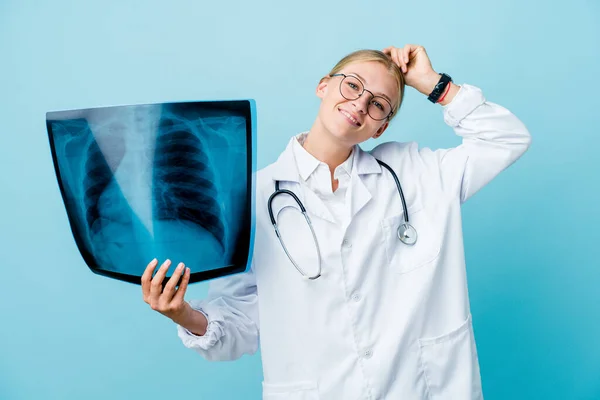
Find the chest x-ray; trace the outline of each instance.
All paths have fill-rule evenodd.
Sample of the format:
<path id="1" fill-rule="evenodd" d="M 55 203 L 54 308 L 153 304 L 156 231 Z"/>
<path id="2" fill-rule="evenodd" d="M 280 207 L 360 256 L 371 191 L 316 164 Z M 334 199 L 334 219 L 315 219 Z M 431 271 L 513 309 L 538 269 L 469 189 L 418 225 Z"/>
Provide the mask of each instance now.
<path id="1" fill-rule="evenodd" d="M 56 175 L 75 242 L 87 266 L 97 274 L 138 284 L 148 261 L 156 257 L 160 260 L 171 259 L 174 265 L 182 260 L 191 270 L 191 283 L 244 271 L 250 264 L 254 228 L 252 207 L 254 187 L 253 179 L 255 160 L 255 103 L 251 100 L 133 105 L 51 112 L 47 113 L 47 126 Z"/>

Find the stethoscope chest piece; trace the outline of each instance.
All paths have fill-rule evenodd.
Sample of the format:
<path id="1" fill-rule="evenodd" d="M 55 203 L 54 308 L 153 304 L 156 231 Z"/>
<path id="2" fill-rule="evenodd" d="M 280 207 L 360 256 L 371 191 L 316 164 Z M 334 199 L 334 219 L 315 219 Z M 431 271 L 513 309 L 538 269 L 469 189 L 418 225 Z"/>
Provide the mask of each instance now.
<path id="1" fill-rule="evenodd" d="M 417 240 L 417 233 L 414 227 L 406 222 L 400 225 L 397 232 L 399 238 L 402 243 L 409 245 L 414 245 Z"/>

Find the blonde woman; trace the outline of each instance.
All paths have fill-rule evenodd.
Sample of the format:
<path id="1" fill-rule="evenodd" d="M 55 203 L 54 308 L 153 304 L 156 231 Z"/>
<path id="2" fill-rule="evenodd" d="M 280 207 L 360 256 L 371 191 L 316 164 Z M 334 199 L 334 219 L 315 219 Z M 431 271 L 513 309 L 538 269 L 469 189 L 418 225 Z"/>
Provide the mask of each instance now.
<path id="1" fill-rule="evenodd" d="M 175 321 L 182 343 L 210 360 L 233 360 L 261 349 L 263 369 L 263 395 L 265 399 L 478 399 L 483 398 L 467 288 L 461 221 L 461 204 L 524 154 L 531 142 L 527 128 L 509 110 L 486 100 L 479 88 L 466 84 L 457 86 L 448 75 L 435 72 L 425 49 L 417 44 L 376 50 L 357 51 L 343 58 L 317 85 L 316 94 L 321 100 L 319 112 L 309 130 L 292 137 L 278 160 L 257 173 L 256 232 L 252 266 L 248 272 L 211 281 L 207 299 L 184 301 L 190 271 L 181 262 L 163 289 L 162 284 L 171 261 L 165 261 L 153 277 L 158 261 L 151 261 L 142 278 L 143 298 L 152 308 Z M 413 143 L 386 142 L 366 153 L 359 145 L 369 139 L 379 139 L 397 114 L 408 85 L 442 108 L 443 119 L 463 141 L 456 148 L 432 150 Z M 183 273 L 180 286 L 175 284 Z"/>

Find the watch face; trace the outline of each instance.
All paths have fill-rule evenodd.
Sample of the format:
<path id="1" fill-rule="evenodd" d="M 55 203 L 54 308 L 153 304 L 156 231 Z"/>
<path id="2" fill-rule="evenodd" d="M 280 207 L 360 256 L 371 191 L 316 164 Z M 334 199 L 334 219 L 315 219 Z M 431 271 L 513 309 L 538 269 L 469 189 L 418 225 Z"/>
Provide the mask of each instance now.
<path id="1" fill-rule="evenodd" d="M 238 100 L 133 105 L 52 112 L 47 113 L 47 127 L 56 175 L 73 236 L 85 264 L 96 274 L 138 284 L 146 266 L 154 258 L 172 261 L 172 270 L 181 261 L 191 269 L 191 283 L 247 270 L 253 244 L 252 199 L 254 190 L 252 177 L 255 163 L 255 108 L 253 100 Z"/>

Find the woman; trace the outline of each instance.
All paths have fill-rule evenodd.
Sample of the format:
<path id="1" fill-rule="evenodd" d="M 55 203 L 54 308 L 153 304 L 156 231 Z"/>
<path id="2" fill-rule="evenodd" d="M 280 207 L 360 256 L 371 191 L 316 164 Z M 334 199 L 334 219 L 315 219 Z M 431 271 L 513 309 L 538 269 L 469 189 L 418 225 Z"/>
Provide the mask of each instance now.
<path id="1" fill-rule="evenodd" d="M 315 91 L 322 104 L 310 130 L 293 138 L 277 161 L 258 172 L 256 200 L 256 237 L 251 271 L 211 281 L 208 299 L 188 303 L 183 301 L 190 273 L 181 263 L 163 290 L 161 285 L 171 261 L 166 260 L 152 279 L 158 260 L 151 261 L 142 278 L 144 300 L 154 309 L 175 321 L 183 344 L 211 360 L 232 360 L 255 352 L 261 342 L 264 399 L 416 399 L 421 398 L 482 399 L 479 369 L 469 306 L 460 215 L 460 205 L 520 157 L 530 145 L 530 136 L 524 125 L 509 110 L 485 100 L 480 89 L 470 85 L 444 84 L 446 76 L 435 72 L 423 46 L 409 45 L 402 48 L 389 47 L 382 51 L 360 51 L 346 56 L 319 83 Z M 443 107 L 443 119 L 463 140 L 458 147 L 433 151 L 410 143 L 387 142 L 366 153 L 357 145 L 371 138 L 380 138 L 397 112 L 403 99 L 405 83 Z M 269 216 L 269 199 L 277 184 L 297 195 L 309 214 L 316 242 L 302 214 L 290 194 L 276 196 L 270 205 L 286 249 L 281 245 Z M 393 174 L 384 166 L 389 166 L 401 184 L 407 215 Z M 176 289 L 176 281 L 184 270 L 181 285 Z M 405 226 L 405 216 L 414 230 Z"/>

